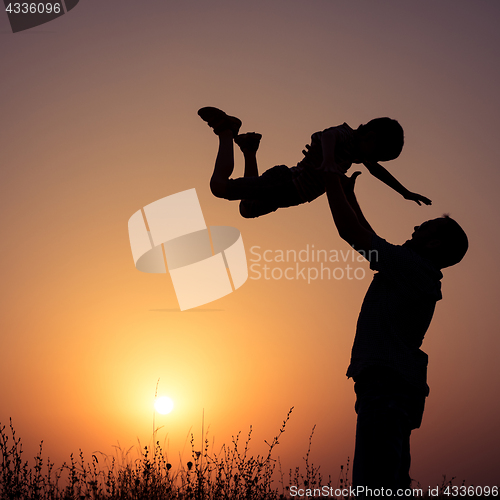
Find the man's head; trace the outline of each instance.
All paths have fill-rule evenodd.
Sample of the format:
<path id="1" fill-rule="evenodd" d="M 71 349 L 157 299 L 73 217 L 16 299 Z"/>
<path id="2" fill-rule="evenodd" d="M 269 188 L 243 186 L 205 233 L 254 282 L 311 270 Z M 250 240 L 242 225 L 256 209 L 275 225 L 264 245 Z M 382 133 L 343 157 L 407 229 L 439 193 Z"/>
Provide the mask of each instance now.
<path id="1" fill-rule="evenodd" d="M 373 119 L 364 125 L 360 125 L 356 131 L 356 143 L 357 155 L 360 161 L 370 161 L 372 162 L 393 160 L 399 156 L 402 150 L 404 143 L 404 133 L 400 124 L 395 120 L 386 117 Z"/>
<path id="2" fill-rule="evenodd" d="M 412 238 L 404 244 L 412 248 L 418 253 L 431 261 L 440 269 L 452 266 L 460 262 L 466 253 L 468 248 L 468 239 L 466 234 L 457 222 L 445 214 L 443 217 L 427 221 L 418 226 L 416 225 Z"/>

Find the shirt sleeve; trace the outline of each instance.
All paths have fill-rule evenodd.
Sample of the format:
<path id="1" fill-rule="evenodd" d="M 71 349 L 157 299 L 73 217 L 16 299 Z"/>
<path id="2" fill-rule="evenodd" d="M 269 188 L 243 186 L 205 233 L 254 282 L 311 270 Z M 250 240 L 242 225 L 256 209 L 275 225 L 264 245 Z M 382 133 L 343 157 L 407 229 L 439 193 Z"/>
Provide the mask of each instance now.
<path id="1" fill-rule="evenodd" d="M 394 245 L 374 234 L 372 240 L 372 246 L 366 257 L 370 264 L 370 268 L 391 279 L 431 296 L 436 300 L 441 300 L 441 283 L 442 273 L 429 262 L 421 257 L 410 248 L 400 245 Z"/>
<path id="2" fill-rule="evenodd" d="M 415 268 L 418 263 L 414 252 L 408 248 L 398 245 L 391 244 L 374 233 L 372 240 L 372 246 L 366 257 L 370 264 L 370 268 L 375 271 L 383 272 L 393 274 L 405 273 Z"/>
<path id="3" fill-rule="evenodd" d="M 348 171 L 352 164 L 353 158 L 353 131 L 345 122 L 344 124 L 329 128 L 324 131 L 335 131 L 336 142 L 335 149 L 335 162 L 339 168 L 340 167 L 344 174 Z"/>

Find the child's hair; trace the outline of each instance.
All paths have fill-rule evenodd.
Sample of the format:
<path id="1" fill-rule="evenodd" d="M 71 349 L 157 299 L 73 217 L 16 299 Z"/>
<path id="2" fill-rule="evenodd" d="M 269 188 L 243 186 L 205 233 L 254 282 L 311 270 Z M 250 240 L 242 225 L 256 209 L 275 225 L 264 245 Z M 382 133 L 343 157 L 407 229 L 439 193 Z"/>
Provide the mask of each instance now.
<path id="1" fill-rule="evenodd" d="M 465 255 L 468 249 L 468 239 L 466 233 L 458 223 L 447 214 L 443 214 L 442 218 L 448 223 L 440 227 L 439 236 L 442 245 L 440 249 L 440 267 L 443 268 L 452 266 L 460 262 Z"/>
<path id="2" fill-rule="evenodd" d="M 397 158 L 401 153 L 404 143 L 404 131 L 398 121 L 385 117 L 373 119 L 366 124 L 360 126 L 359 130 L 365 134 L 370 132 L 374 132 L 377 146 L 377 159 L 380 161 L 388 161 Z"/>

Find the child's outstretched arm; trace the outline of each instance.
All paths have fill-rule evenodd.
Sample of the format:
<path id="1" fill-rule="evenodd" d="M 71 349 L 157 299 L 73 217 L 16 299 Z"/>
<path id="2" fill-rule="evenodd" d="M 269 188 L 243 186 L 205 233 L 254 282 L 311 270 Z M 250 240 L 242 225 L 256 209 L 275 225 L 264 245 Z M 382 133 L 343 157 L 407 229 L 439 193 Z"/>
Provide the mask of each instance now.
<path id="1" fill-rule="evenodd" d="M 430 205 L 432 204 L 431 200 L 419 194 L 411 192 L 406 188 L 381 165 L 375 162 L 366 162 L 364 164 L 371 174 L 403 196 L 405 199 L 414 201 L 420 206 L 422 202 L 426 205 Z"/>

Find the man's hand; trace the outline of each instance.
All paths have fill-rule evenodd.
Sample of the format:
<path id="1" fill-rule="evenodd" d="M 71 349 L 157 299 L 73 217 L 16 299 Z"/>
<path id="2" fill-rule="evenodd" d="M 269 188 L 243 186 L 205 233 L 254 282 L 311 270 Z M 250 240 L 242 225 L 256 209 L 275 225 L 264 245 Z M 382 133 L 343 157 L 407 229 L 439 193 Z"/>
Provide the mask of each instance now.
<path id="1" fill-rule="evenodd" d="M 362 173 L 359 171 L 355 171 L 350 177 L 344 176 L 346 175 L 341 176 L 341 181 L 343 189 L 345 194 L 348 199 L 354 194 L 354 189 L 356 178 Z"/>
<path id="2" fill-rule="evenodd" d="M 426 205 L 431 205 L 432 201 L 429 199 L 419 194 L 408 191 L 404 196 L 405 199 L 409 200 L 414 201 L 420 206 L 421 206 L 421 202 L 425 204 Z"/>

